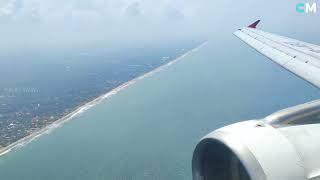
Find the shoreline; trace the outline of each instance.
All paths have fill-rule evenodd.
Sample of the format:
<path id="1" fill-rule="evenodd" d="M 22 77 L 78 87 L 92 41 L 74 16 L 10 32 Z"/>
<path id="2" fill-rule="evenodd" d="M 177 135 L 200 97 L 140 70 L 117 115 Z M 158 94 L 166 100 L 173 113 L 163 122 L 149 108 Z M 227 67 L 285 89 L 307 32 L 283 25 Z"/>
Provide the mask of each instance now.
<path id="1" fill-rule="evenodd" d="M 68 122 L 77 116 L 94 106 L 101 103 L 103 100 L 107 99 L 112 96 L 115 95 L 122 90 L 136 83 L 137 82 L 158 72 L 169 66 L 171 66 L 192 53 L 197 51 L 205 45 L 207 44 L 207 41 L 204 41 L 203 43 L 172 60 L 167 63 L 160 66 L 135 78 L 126 82 L 99 96 L 88 102 L 78 106 L 73 111 L 59 119 L 55 121 L 51 124 L 44 127 L 34 132 L 27 136 L 16 141 L 5 147 L 1 148 L 0 149 L 0 157 L 10 152 L 15 149 L 22 147 L 27 144 L 31 142 L 37 138 L 45 134 L 48 134 L 65 123 Z"/>

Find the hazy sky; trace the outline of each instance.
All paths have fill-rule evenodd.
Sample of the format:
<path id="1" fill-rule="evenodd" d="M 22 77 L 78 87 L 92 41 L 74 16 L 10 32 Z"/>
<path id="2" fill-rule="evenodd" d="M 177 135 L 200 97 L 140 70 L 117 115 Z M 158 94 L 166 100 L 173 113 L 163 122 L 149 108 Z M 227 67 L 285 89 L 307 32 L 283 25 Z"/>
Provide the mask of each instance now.
<path id="1" fill-rule="evenodd" d="M 219 1 L 211 0 L 0 0 L 0 19 L 1 27 L 0 29 L 1 45 L 13 46 L 17 44 L 50 43 L 56 44 L 70 42 L 82 42 L 99 40 L 102 41 L 113 41 L 119 39 L 123 40 L 132 38 L 150 40 L 150 41 L 160 39 L 174 37 L 209 36 L 215 33 L 219 33 L 227 31 L 231 33 L 237 28 L 257 19 L 262 19 L 264 28 L 276 32 L 294 31 L 298 33 L 313 33 L 319 30 L 319 13 L 315 14 L 300 14 L 295 11 L 295 5 L 300 1 L 292 0 L 280 0 L 267 1 L 247 0 L 238 1 L 232 0 L 223 0 Z"/>

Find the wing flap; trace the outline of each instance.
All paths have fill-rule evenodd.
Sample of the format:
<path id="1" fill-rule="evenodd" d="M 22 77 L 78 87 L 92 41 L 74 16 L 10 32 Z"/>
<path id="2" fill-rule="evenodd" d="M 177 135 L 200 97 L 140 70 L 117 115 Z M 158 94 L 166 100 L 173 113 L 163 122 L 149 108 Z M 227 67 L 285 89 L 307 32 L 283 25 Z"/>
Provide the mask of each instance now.
<path id="1" fill-rule="evenodd" d="M 233 33 L 239 38 L 250 46 L 276 63 L 300 77 L 314 85 L 320 88 L 320 57 L 317 52 L 318 48 L 320 54 L 320 47 L 312 44 L 276 35 L 252 28 L 244 28 Z"/>

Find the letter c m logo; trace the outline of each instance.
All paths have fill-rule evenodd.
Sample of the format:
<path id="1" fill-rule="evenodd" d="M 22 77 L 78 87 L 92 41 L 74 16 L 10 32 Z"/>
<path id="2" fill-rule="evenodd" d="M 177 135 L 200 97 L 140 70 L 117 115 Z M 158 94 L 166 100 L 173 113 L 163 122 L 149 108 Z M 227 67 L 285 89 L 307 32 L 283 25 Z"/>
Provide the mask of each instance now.
<path id="1" fill-rule="evenodd" d="M 304 8 L 305 4 L 303 3 L 298 3 L 296 6 L 296 11 L 299 13 L 304 13 L 305 12 Z"/>

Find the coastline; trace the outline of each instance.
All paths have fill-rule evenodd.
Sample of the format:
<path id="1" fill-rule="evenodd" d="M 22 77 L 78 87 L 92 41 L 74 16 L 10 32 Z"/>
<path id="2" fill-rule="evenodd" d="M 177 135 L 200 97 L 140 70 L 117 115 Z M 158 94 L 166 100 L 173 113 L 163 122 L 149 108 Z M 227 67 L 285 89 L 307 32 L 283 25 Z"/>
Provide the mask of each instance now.
<path id="1" fill-rule="evenodd" d="M 122 90 L 134 84 L 138 81 L 150 76 L 162 70 L 163 69 L 176 63 L 185 57 L 191 54 L 192 53 L 197 51 L 205 45 L 207 44 L 207 40 L 196 47 L 186 52 L 180 56 L 172 60 L 167 63 L 160 66 L 133 79 L 126 82 L 103 94 L 88 102 L 78 106 L 76 109 L 71 112 L 63 117 L 55 121 L 51 124 L 42 128 L 23 138 L 18 140 L 19 141 L 14 142 L 7 146 L 2 148 L 0 148 L 0 157 L 8 153 L 17 148 L 23 147 L 25 145 L 39 137 L 45 134 L 48 134 L 65 123 L 71 120 L 75 117 L 89 109 L 94 106 L 100 103 L 104 100 L 116 94 Z"/>

